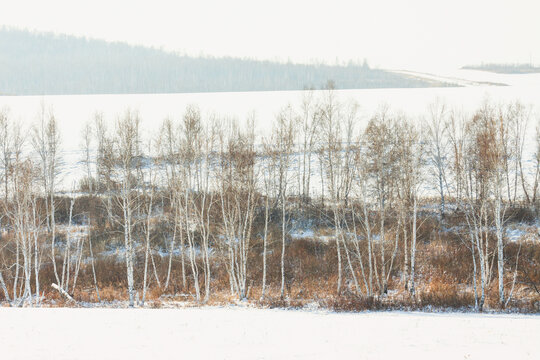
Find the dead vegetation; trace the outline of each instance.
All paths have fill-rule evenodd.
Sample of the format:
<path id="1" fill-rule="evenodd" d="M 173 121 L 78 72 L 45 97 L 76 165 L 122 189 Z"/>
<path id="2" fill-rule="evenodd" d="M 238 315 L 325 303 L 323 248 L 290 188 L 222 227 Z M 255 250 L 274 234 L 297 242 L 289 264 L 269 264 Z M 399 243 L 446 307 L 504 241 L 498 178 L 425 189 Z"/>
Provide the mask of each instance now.
<path id="1" fill-rule="evenodd" d="M 0 242 L 0 300 L 15 306 L 48 305 L 71 306 L 70 296 L 81 306 L 90 304 L 162 307 L 177 304 L 188 306 L 245 302 L 258 306 L 303 308 L 311 307 L 345 311 L 396 309 L 424 309 L 538 311 L 540 302 L 540 244 L 537 229 L 537 190 L 540 177 L 540 148 L 536 153 L 535 176 L 527 179 L 522 168 L 527 111 L 520 103 L 497 108 L 486 103 L 469 118 L 449 111 L 439 104 L 432 105 L 422 128 L 405 117 L 381 108 L 360 131 L 356 104 L 339 103 L 330 87 L 321 100 L 307 96 L 299 110 L 289 106 L 279 113 L 273 132 L 257 143 L 252 116 L 244 126 L 214 118 L 203 120 L 199 108 L 190 105 L 180 121 L 165 120 L 158 138 L 145 142 L 140 131 L 138 114 L 128 111 L 119 119 L 114 130 L 108 128 L 99 114 L 84 134 L 86 176 L 70 195 L 60 195 L 55 188 L 59 145 L 54 116 L 44 111 L 33 138 L 33 146 L 40 156 L 36 164 L 24 150 L 16 124 L 0 118 L 0 157 L 3 161 L 2 236 Z M 95 159 L 91 159 L 90 146 L 97 148 Z M 518 236 L 509 237 L 509 229 L 516 229 Z"/>

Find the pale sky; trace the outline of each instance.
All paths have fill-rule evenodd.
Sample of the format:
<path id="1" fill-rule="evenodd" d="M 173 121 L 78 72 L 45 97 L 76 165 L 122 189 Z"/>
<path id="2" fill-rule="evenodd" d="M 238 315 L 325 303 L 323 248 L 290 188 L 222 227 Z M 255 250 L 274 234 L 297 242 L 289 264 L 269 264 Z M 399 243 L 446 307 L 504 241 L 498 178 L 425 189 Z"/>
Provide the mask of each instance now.
<path id="1" fill-rule="evenodd" d="M 212 0 L 178 1 L 155 0 L 139 1 L 100 0 L 86 1 L 64 0 L 1 0 L 0 25 L 69 34 L 159 47 L 192 55 L 234 56 L 285 61 L 304 62 L 324 61 L 331 63 L 367 58 L 371 65 L 392 69 L 432 70 L 485 62 L 530 62 L 540 64 L 540 0 L 457 0 L 453 1 L 419 0 L 324 1 L 288 0 L 257 1 L 253 0 Z"/>

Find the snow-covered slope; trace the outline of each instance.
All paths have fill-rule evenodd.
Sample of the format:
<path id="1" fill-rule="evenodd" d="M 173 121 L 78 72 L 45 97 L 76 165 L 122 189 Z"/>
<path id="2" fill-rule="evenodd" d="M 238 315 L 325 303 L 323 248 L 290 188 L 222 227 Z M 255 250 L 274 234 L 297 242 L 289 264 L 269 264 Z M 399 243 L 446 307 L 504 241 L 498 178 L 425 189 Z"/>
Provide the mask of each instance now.
<path id="1" fill-rule="evenodd" d="M 540 359 L 538 336 L 540 332 L 540 316 L 518 315 L 438 314 L 387 312 L 377 313 L 327 313 L 226 307 L 222 308 L 157 309 L 84 309 L 62 308 L 22 309 L 0 308 L 0 339 L 2 359 L 236 359 L 500 359 Z"/>
<path id="2" fill-rule="evenodd" d="M 30 134 L 31 124 L 35 122 L 43 102 L 47 109 L 52 108 L 59 123 L 61 135 L 61 146 L 64 163 L 61 179 L 61 189 L 70 190 L 77 186 L 77 182 L 85 174 L 80 163 L 83 158 L 81 133 L 85 123 L 93 120 L 95 112 L 102 112 L 111 129 L 115 126 L 116 119 L 128 109 L 139 111 L 142 121 L 142 131 L 146 139 L 156 136 L 163 120 L 167 117 L 178 119 L 182 116 L 188 104 L 197 104 L 206 118 L 211 115 L 239 119 L 241 124 L 249 114 L 255 113 L 258 136 L 268 135 L 272 128 L 272 123 L 281 108 L 289 104 L 300 106 L 302 98 L 302 91 L 277 91 L 270 92 L 199 93 L 187 94 L 140 94 L 106 95 L 26 96 L 0 96 L 0 109 L 9 108 L 11 118 L 22 124 L 25 134 Z M 340 101 L 356 101 L 360 106 L 360 118 L 359 128 L 363 127 L 371 116 L 383 105 L 388 105 L 395 113 L 404 113 L 414 119 L 419 119 L 427 113 L 428 106 L 436 101 L 444 102 L 450 108 L 469 113 L 473 111 L 487 99 L 496 104 L 512 102 L 518 100 L 525 104 L 533 106 L 533 115 L 529 125 L 530 135 L 534 136 L 536 117 L 540 112 L 540 74 L 510 75 L 468 70 L 450 70 L 431 75 L 413 74 L 433 78 L 461 79 L 469 86 L 462 87 L 342 90 L 336 91 Z M 503 83 L 510 86 L 489 86 L 488 83 Z"/>

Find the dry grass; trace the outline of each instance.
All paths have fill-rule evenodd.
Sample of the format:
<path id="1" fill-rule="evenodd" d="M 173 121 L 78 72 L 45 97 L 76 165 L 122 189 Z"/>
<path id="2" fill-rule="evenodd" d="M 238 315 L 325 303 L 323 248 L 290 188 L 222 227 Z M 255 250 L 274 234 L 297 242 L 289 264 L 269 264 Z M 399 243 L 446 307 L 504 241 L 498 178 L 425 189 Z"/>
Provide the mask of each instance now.
<path id="1" fill-rule="evenodd" d="M 266 296 L 262 300 L 262 241 L 259 235 L 263 224 L 258 218 L 248 262 L 248 303 L 254 306 L 291 308 L 317 307 L 338 311 L 353 311 L 395 309 L 472 309 L 475 303 L 472 285 L 472 257 L 462 230 L 450 231 L 442 229 L 435 213 L 426 212 L 418 231 L 417 256 L 416 296 L 412 297 L 407 290 L 402 274 L 405 256 L 401 242 L 389 280 L 389 293 L 381 297 L 375 281 L 374 296 L 359 295 L 352 284 L 350 271 L 344 258 L 342 292 L 337 294 L 337 268 L 336 243 L 332 240 L 333 230 L 328 224 L 314 220 L 318 235 L 327 237 L 324 242 L 319 238 L 287 239 L 285 265 L 285 293 L 283 299 L 280 294 L 281 274 L 280 268 L 281 240 L 280 227 L 275 224 L 270 226 L 271 234 L 268 245 Z M 540 312 L 540 247 L 537 242 L 508 243 L 505 249 L 506 274 L 505 283 L 507 291 L 511 289 L 518 250 L 520 254 L 513 296 L 508 306 L 517 311 Z M 187 256 L 185 266 L 185 285 L 182 279 L 181 258 L 173 256 L 171 278 L 168 288 L 164 288 L 169 258 L 156 255 L 154 258 L 160 284 L 156 280 L 151 265 L 149 269 L 146 305 L 153 308 L 165 307 L 180 304 L 184 306 L 200 306 L 195 300 L 192 274 Z M 128 299 L 125 262 L 115 255 L 98 257 L 95 262 L 96 272 L 101 300 L 105 303 L 125 303 Z M 227 258 L 218 252 L 212 255 L 209 305 L 225 305 L 239 302 L 237 295 L 231 294 L 229 279 L 226 269 Z M 80 304 L 98 302 L 90 262 L 84 262 L 80 271 L 76 288 L 72 295 Z M 73 306 L 49 285 L 56 281 L 51 263 L 45 255 L 39 277 L 46 304 L 57 306 Z M 95 254 L 102 252 L 116 242 L 121 243 L 116 234 L 116 229 L 102 220 L 93 223 L 92 236 Z M 486 309 L 499 309 L 497 287 L 497 269 L 494 265 L 491 282 L 486 290 Z M 142 296 L 144 252 L 139 249 L 135 265 L 135 285 L 139 300 Z M 156 226 L 152 245 L 155 249 L 166 246 L 165 239 L 171 228 L 164 222 Z M 6 244 L 0 254 L 4 263 L 13 263 L 14 248 L 11 233 L 2 237 Z M 90 197 L 77 199 L 76 206 L 87 207 L 97 213 L 102 212 L 100 201 Z M 445 218 L 445 229 L 463 227 L 463 216 L 456 211 Z M 12 292 L 13 268 L 3 271 L 9 291 Z M 523 221 L 530 213 L 516 210 L 509 218 Z M 203 264 L 198 258 L 200 288 L 204 289 Z M 362 243 L 360 249 L 365 265 L 367 261 L 367 245 Z M 361 292 L 365 292 L 359 270 L 357 274 Z M 390 216 L 387 223 L 390 229 L 397 221 Z M 304 212 L 313 216 L 317 212 L 308 207 Z M 66 200 L 58 198 L 59 208 L 67 204 Z M 61 267 L 61 256 L 57 253 L 57 265 Z M 358 259 L 354 264 L 358 270 Z"/>

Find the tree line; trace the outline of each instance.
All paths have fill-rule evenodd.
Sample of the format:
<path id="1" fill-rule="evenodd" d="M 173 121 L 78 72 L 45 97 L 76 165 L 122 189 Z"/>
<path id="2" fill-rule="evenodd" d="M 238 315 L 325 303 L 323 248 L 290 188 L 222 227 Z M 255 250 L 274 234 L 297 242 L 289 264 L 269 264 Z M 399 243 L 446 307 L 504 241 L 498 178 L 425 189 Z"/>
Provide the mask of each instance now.
<path id="1" fill-rule="evenodd" d="M 4 28 L 0 32 L 0 94 L 7 95 L 105 94 L 207 92 L 298 90 L 323 87 L 328 80 L 333 80 L 341 89 L 366 88 L 414 87 L 444 86 L 446 84 L 430 82 L 378 69 L 371 69 L 366 62 L 343 65 L 281 63 L 249 59 L 202 57 L 195 57 L 168 52 L 156 49 L 62 35 L 39 33 Z"/>
<path id="2" fill-rule="evenodd" d="M 139 113 L 127 109 L 112 127 L 99 112 L 83 129 L 81 153 L 86 175 L 69 195 L 57 189 L 62 166 L 61 137 L 54 114 L 42 106 L 38 120 L 26 136 L 5 110 L 0 117 L 0 157 L 3 183 L 0 282 L 5 300 L 12 304 L 38 304 L 51 294 L 50 282 L 61 296 L 77 301 L 78 288 L 90 287 L 100 301 L 101 268 L 92 243 L 115 244 L 124 265 L 121 280 L 116 280 L 130 306 L 147 301 L 151 287 L 161 294 L 188 293 L 196 303 L 206 303 L 223 291 L 240 300 L 248 298 L 290 298 L 294 280 L 301 292 L 316 277 L 328 296 L 385 299 L 398 289 L 413 302 L 428 294 L 434 254 L 426 250 L 440 238 L 466 256 L 442 266 L 441 274 L 453 271 L 452 265 L 467 269 L 464 278 L 448 280 L 464 287 L 475 309 L 482 311 L 489 296 L 502 309 L 520 294 L 538 295 L 538 242 L 520 259 L 521 241 L 516 254 L 505 229 L 510 222 L 524 223 L 538 220 L 538 183 L 540 171 L 540 135 L 535 136 L 534 157 L 526 157 L 532 123 L 531 109 L 518 102 L 498 106 L 486 101 L 471 114 L 454 111 L 441 102 L 431 104 L 421 119 L 412 119 L 383 106 L 368 119 L 360 118 L 356 102 L 340 100 L 331 88 L 321 92 L 305 92 L 301 104 L 285 106 L 276 116 L 270 133 L 256 135 L 254 115 L 242 122 L 204 115 L 196 105 L 189 105 L 181 118 L 164 120 L 156 137 L 142 136 Z M 298 233 L 313 231 L 307 244 L 298 239 Z M 318 259 L 307 271 L 308 256 Z M 532 219 L 519 218 L 519 211 L 531 214 Z M 324 241 L 316 233 L 326 234 Z"/>

